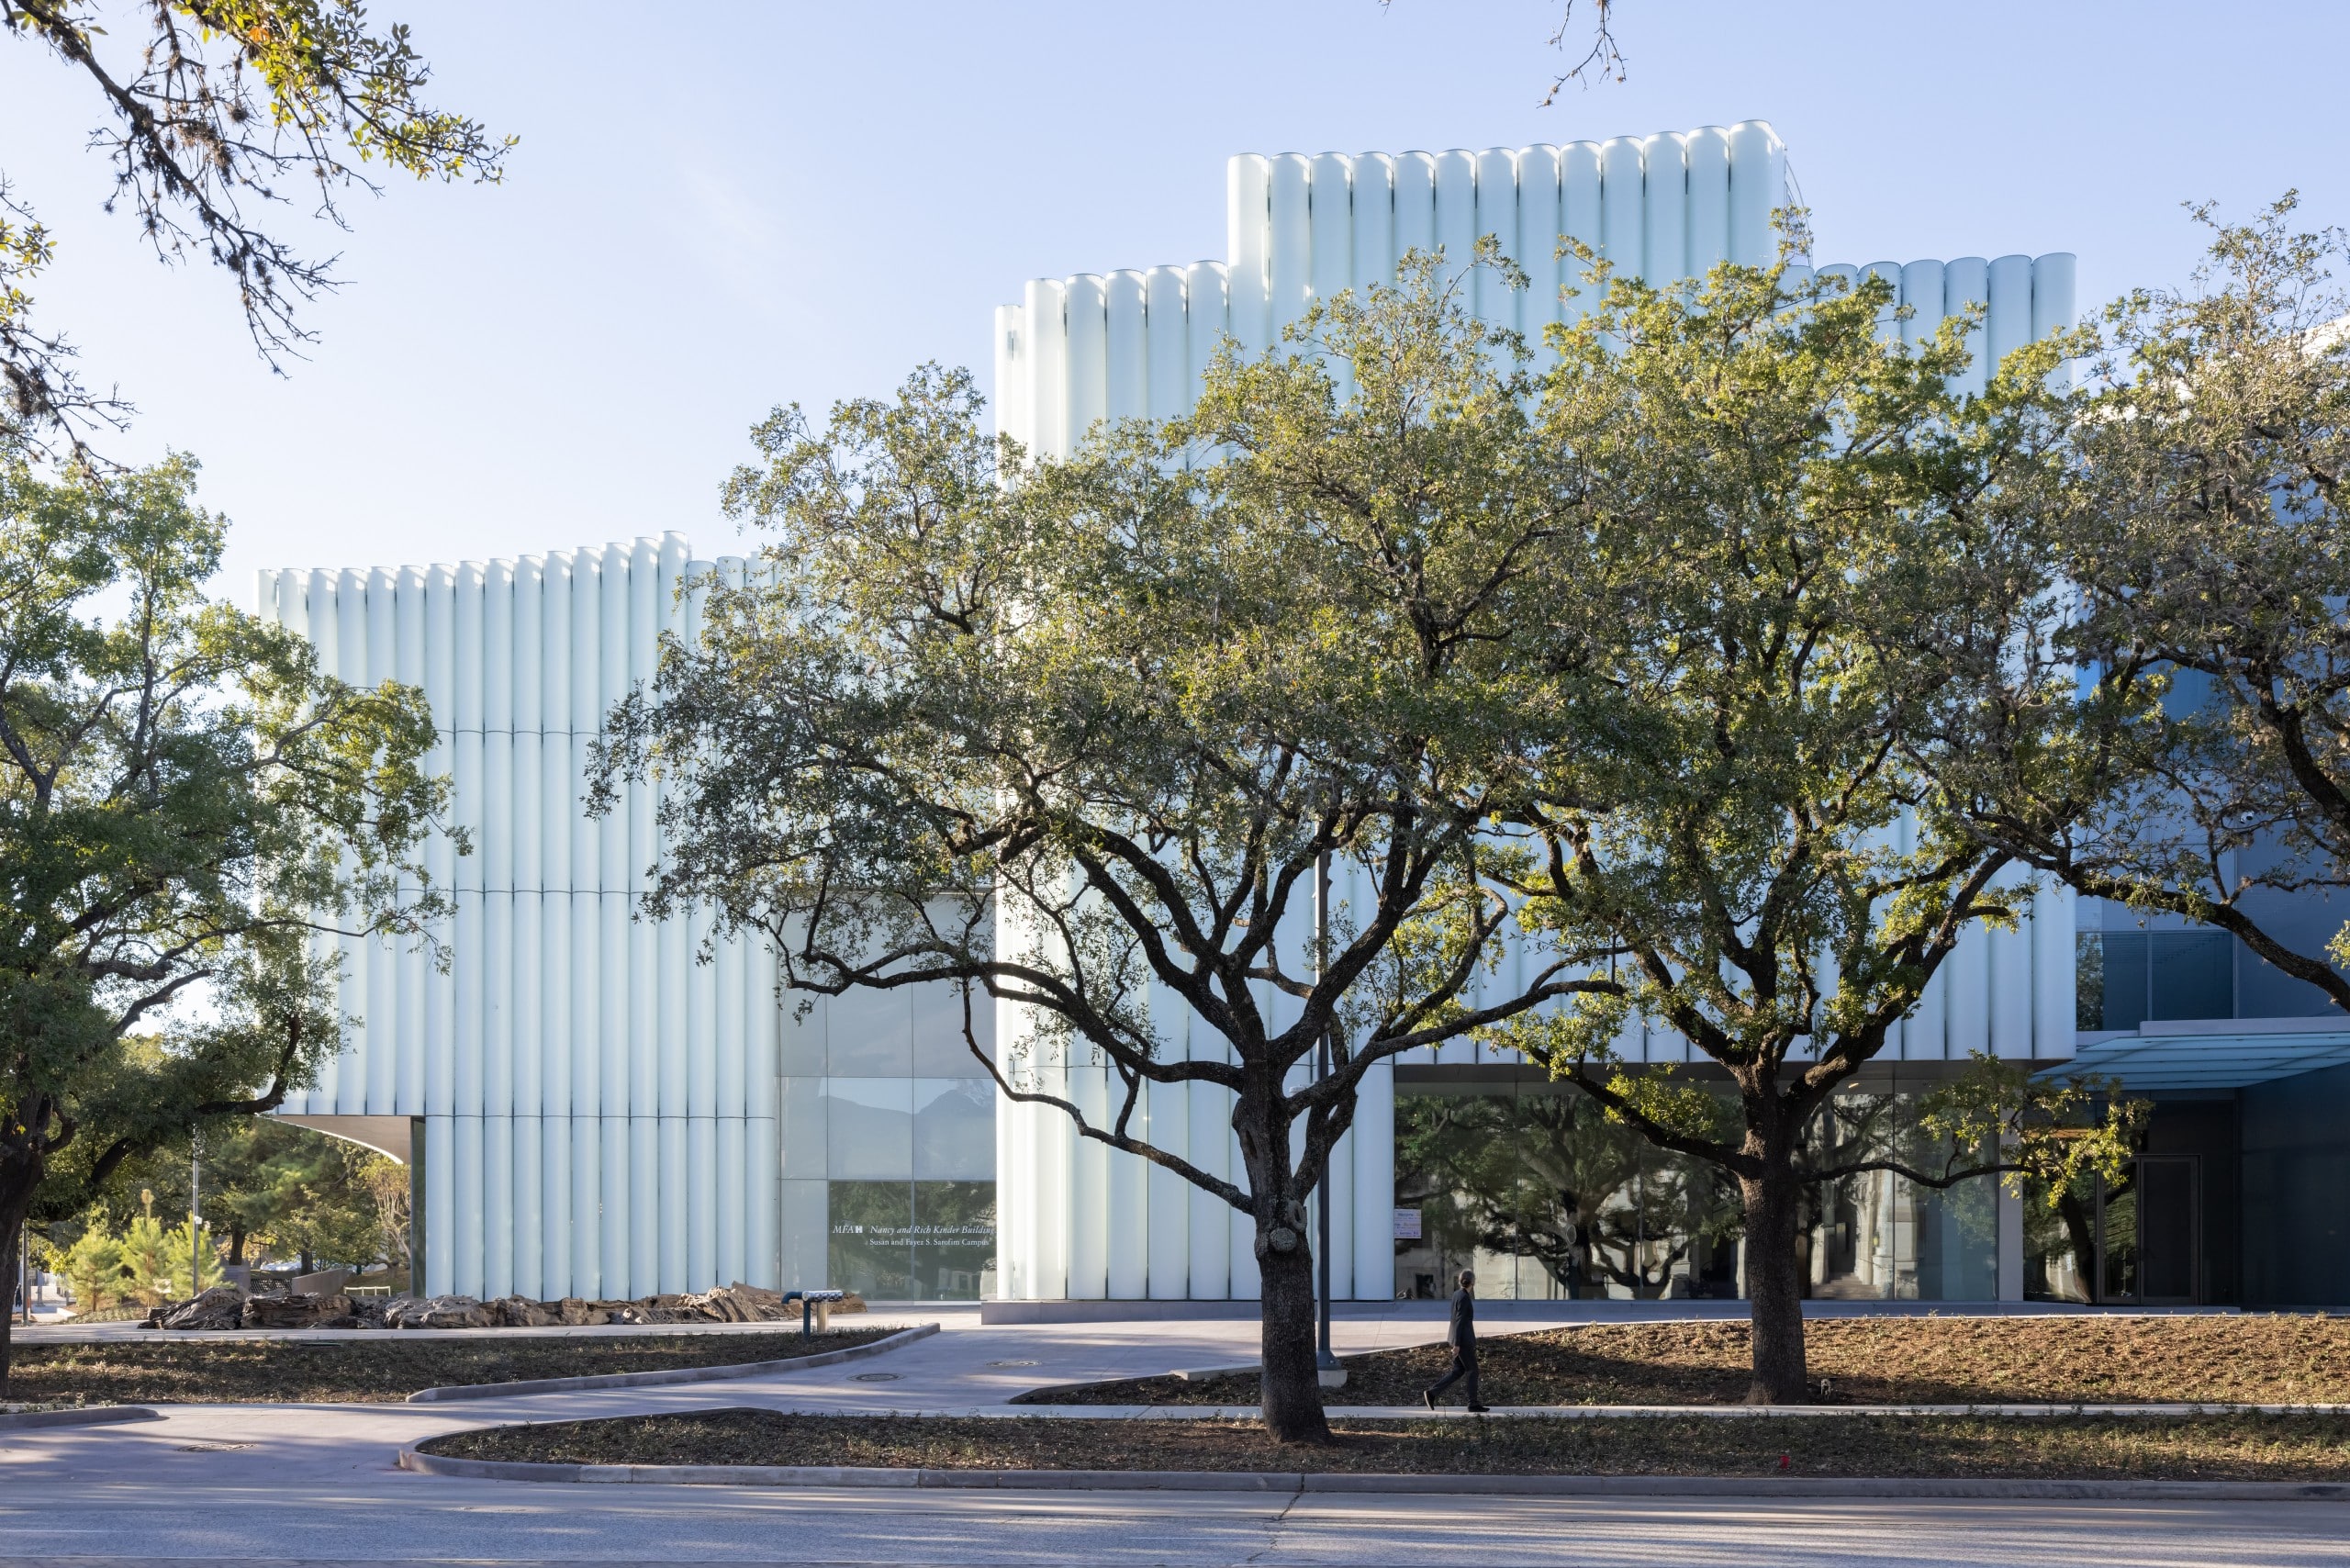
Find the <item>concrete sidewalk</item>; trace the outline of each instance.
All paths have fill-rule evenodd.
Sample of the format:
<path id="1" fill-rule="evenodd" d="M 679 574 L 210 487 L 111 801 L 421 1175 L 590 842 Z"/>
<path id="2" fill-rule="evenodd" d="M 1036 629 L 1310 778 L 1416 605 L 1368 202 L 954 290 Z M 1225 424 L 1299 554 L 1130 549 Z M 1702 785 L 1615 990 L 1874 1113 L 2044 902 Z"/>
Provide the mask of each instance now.
<path id="1" fill-rule="evenodd" d="M 969 1312 L 941 1317 L 942 1332 L 878 1357 L 818 1369 L 735 1380 L 490 1397 L 447 1404 L 156 1405 L 163 1418 L 133 1426 L 0 1432 L 0 1465 L 13 1485 L 73 1480 L 159 1486 L 330 1485 L 352 1475 L 387 1472 L 394 1450 L 445 1432 L 485 1426 L 744 1406 L 823 1413 L 891 1413 L 983 1409 L 1010 1414 L 1013 1396 L 1044 1384 L 1157 1375 L 1176 1368 L 1250 1360 L 1256 1351 L 1256 1324 L 1233 1320 L 981 1327 Z M 1434 1340 L 1443 1326 L 1432 1320 L 1370 1320 L 1338 1323 L 1335 1340 L 1342 1354 L 1362 1353 Z"/>

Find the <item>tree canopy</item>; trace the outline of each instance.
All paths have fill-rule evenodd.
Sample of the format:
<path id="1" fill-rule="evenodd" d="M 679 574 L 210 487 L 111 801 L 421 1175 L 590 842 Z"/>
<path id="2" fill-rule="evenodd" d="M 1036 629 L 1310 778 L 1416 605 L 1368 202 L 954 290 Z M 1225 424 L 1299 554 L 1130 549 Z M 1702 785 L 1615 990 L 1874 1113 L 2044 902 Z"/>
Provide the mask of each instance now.
<path id="1" fill-rule="evenodd" d="M 2208 206 L 2193 212 L 2211 231 L 2207 260 L 2186 290 L 2134 290 L 2107 308 L 2085 387 L 2070 412 L 2069 461 L 2042 500 L 2056 558 L 2081 597 L 2065 634 L 2068 652 L 2116 698 L 2074 710 L 2076 772 L 2063 786 L 2095 808 L 2052 821 L 2016 766 L 1986 790 L 1979 830 L 2020 859 L 2095 896 L 2202 923 L 2235 935 L 2265 962 L 2350 1008 L 2350 925 L 2319 902 L 2350 886 L 2350 528 L 2344 485 L 2350 471 L 2350 301 L 2332 274 L 2350 251 L 2341 230 L 2297 230 L 2290 195 L 2246 223 L 2222 224 Z"/>
<path id="2" fill-rule="evenodd" d="M 599 791 L 658 769 L 666 848 L 651 914 L 704 902 L 777 945 L 787 985 L 815 992 L 948 980 L 1029 1009 L 1035 1027 L 990 1069 L 1011 1100 L 1058 1106 L 1089 1137 L 1180 1174 L 1248 1219 L 1264 1290 L 1267 1419 L 1283 1436 L 1320 1433 L 1304 1209 L 1372 1065 L 1572 993 L 1594 956 L 1531 943 L 1517 984 L 1495 980 L 1511 912 L 1485 823 L 1523 806 L 1528 723 L 1583 673 L 1514 663 L 1511 629 L 1539 617 L 1562 650 L 1585 599 L 1558 596 L 1560 559 L 1580 548 L 1574 485 L 1534 442 L 1523 356 L 1470 319 L 1435 263 L 1417 259 L 1400 286 L 1331 301 L 1307 321 L 1291 354 L 1217 360 L 1190 420 L 1107 431 L 1075 462 L 1022 467 L 1004 487 L 967 375 L 924 368 L 890 402 L 844 403 L 822 433 L 786 409 L 757 432 L 768 464 L 735 477 L 729 502 L 769 535 L 747 583 L 711 590 L 698 645 L 668 648 L 655 689 L 620 706 L 608 724 Z M 1240 1168 L 1209 1170 L 1143 1131 L 1144 1085 L 1214 1084 L 1233 1093 Z M 1089 1107 L 1067 1085 L 1072 1061 L 1106 1063 L 1112 1101 Z M 1348 887 L 1321 952 L 1309 934 L 1326 868 Z M 1354 393 L 1342 400 L 1329 364 L 1343 360 Z M 1326 1075 L 1310 1066 L 1326 1037 L 1335 1046 Z"/>
<path id="3" fill-rule="evenodd" d="M 0 1245 L 10 1245 L 46 1182 L 51 1209 L 77 1210 L 122 1160 L 211 1118 L 270 1110 L 339 1049 L 344 1025 L 331 993 L 334 958 L 312 951 L 311 937 L 325 930 L 419 940 L 442 904 L 417 854 L 447 790 L 422 768 L 436 735 L 420 693 L 395 686 L 361 691 L 323 674 L 298 636 L 206 598 L 201 586 L 216 569 L 224 523 L 193 501 L 194 464 L 177 457 L 151 470 L 43 478 L 24 462 L 0 467 L 0 871 L 10 888 L 0 929 Z"/>

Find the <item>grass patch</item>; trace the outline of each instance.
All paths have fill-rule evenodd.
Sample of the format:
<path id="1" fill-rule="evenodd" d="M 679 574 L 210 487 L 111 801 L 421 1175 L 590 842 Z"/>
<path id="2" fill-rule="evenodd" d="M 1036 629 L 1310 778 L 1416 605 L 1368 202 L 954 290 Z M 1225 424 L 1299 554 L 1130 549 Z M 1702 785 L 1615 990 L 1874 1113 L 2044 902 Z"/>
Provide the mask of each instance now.
<path id="1" fill-rule="evenodd" d="M 419 1445 L 426 1451 L 464 1458 L 554 1462 L 803 1465 L 993 1470 L 1311 1471 L 1315 1473 L 1737 1475 L 1782 1473 L 1808 1475 L 1886 1477 L 2015 1477 L 2039 1479 L 2350 1480 L 2350 1421 L 2330 1417 L 1830 1417 L 1341 1421 L 1332 1445 L 1279 1447 L 1254 1424 L 1195 1418 L 1179 1421 L 800 1416 L 757 1409 L 509 1427 L 446 1435 Z"/>
<path id="2" fill-rule="evenodd" d="M 425 1331 L 334 1340 L 238 1339 L 15 1346 L 11 1397 L 38 1401 L 83 1399 L 92 1402 L 397 1402 L 425 1387 L 726 1365 L 783 1359 L 863 1345 L 901 1330 L 899 1327 L 878 1326 L 822 1333 L 807 1343 L 796 1330 L 768 1334 L 677 1334 L 624 1337 L 551 1335 L 442 1338 Z"/>
<path id="3" fill-rule="evenodd" d="M 2268 1404 L 2350 1404 L 2350 1319 L 2289 1314 L 2221 1316 L 1888 1317 L 1811 1320 L 1805 1327 L 1809 1373 L 1829 1383 L 1828 1404 L 1944 1404 L 2185 1402 Z M 1492 1336 L 1481 1340 L 1482 1394 L 1495 1405 L 1701 1405 L 1742 1403 L 1750 1377 L 1750 1328 L 1741 1322 L 1588 1325 L 1543 1332 Z M 1413 1405 L 1450 1362 L 1448 1350 L 1435 1346 L 1342 1359 L 1350 1377 L 1330 1404 Z M 1258 1382 L 1253 1372 L 1198 1383 L 1160 1376 L 1040 1394 L 1028 1402 L 1056 1404 L 1254 1404 Z"/>

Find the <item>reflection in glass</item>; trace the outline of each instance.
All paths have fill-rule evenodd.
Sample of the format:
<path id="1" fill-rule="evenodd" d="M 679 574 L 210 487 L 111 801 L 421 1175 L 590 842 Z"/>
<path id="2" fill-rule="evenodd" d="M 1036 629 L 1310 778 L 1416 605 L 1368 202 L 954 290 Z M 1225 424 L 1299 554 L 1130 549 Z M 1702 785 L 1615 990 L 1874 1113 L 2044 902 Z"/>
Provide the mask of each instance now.
<path id="1" fill-rule="evenodd" d="M 2026 1182 L 2022 1197 L 2024 1229 L 2025 1299 L 2087 1305 L 2095 1299 L 2094 1287 L 2097 1277 L 2097 1182 L 2085 1174 L 2052 1196 L 2044 1182 Z"/>
<path id="2" fill-rule="evenodd" d="M 959 987 L 934 982 L 909 988 L 912 1038 L 912 1071 L 919 1077 L 985 1078 L 987 1069 L 972 1056 L 971 1044 L 965 1036 L 965 1002 Z M 979 1049 L 992 1056 L 994 1048 L 994 1003 L 983 991 L 975 990 L 970 996 L 969 1024 Z"/>
<path id="3" fill-rule="evenodd" d="M 912 1184 L 904 1182 L 834 1182 L 829 1184 L 829 1268 L 831 1287 L 851 1291 L 869 1299 L 907 1300 L 911 1292 L 913 1230 Z"/>
<path id="4" fill-rule="evenodd" d="M 912 1070 L 912 1002 L 906 989 L 882 991 L 854 987 L 825 1001 L 828 1074 L 834 1077 L 907 1077 Z"/>
<path id="5" fill-rule="evenodd" d="M 1489 1079 L 1399 1082 L 1396 1104 L 1396 1289 L 1399 1296 L 1442 1296 L 1458 1268 L 1475 1269 L 1481 1294 L 1496 1297 L 1651 1299 L 1729 1298 L 1741 1294 L 1741 1205 L 1735 1182 L 1718 1166 L 1659 1149 L 1578 1092 L 1553 1082 Z M 1978 1177 L 1941 1191 L 1892 1171 L 1874 1170 L 1813 1185 L 1800 1242 L 1809 1294 L 1827 1298 L 1968 1301 L 1997 1298 L 1998 1185 Z M 1849 1092 L 1836 1096 L 1807 1128 L 1802 1159 L 1814 1170 L 1878 1159 L 1932 1173 L 1979 1160 L 1927 1137 L 1915 1122 L 1916 1092 Z"/>
<path id="6" fill-rule="evenodd" d="M 915 1079 L 912 1083 L 913 1131 L 912 1174 L 917 1178 L 992 1180 L 995 1161 L 994 1083 L 987 1079 Z"/>
<path id="7" fill-rule="evenodd" d="M 2078 935 L 2076 954 L 2076 1024 L 2086 1030 L 2123 1031 L 2138 1029 L 2147 1021 L 2214 1020 L 2236 1016 L 2233 943 L 2226 935 L 2204 930 L 2087 932 Z"/>
<path id="8" fill-rule="evenodd" d="M 913 1229 L 911 1272 L 915 1300 L 976 1300 L 980 1296 L 982 1275 L 994 1270 L 996 1225 L 995 1184 L 991 1182 L 919 1182 L 912 1183 Z"/>
<path id="9" fill-rule="evenodd" d="M 1605 1297 L 1649 1299 L 1736 1294 L 1735 1242 L 1740 1213 L 1735 1187 L 1715 1168 L 1658 1150 L 1632 1129 L 1609 1122 L 1596 1103 L 1561 1085 L 1531 1084 L 1477 1091 L 1399 1089 L 1396 1114 L 1398 1206 L 1417 1215 L 1421 1236 L 1398 1241 L 1398 1295 L 1437 1296 L 1449 1293 L 1443 1283 L 1461 1266 L 1476 1269 L 1483 1295 L 1544 1299 Z"/>
<path id="10" fill-rule="evenodd" d="M 1811 1293 L 1817 1298 L 1870 1300 L 1988 1300 L 1997 1295 L 1997 1188 L 1990 1180 L 1974 1179 L 1940 1190 L 1888 1170 L 1858 1172 L 1813 1187 L 1807 1238 Z M 1837 1095 L 1816 1117 L 1805 1143 L 1805 1161 L 1815 1170 L 1883 1159 L 1927 1174 L 1975 1164 L 1989 1152 L 1955 1150 L 1945 1141 L 1930 1137 L 1915 1123 L 1913 1094 L 1856 1092 Z"/>
<path id="11" fill-rule="evenodd" d="M 993 1182 L 834 1182 L 828 1184 L 830 1284 L 874 1299 L 977 1300 L 984 1276 L 995 1268 L 996 1204 Z"/>
<path id="12" fill-rule="evenodd" d="M 829 1173 L 835 1178 L 905 1179 L 912 1174 L 913 1085 L 907 1078 L 833 1079 L 824 1081 Z"/>
<path id="13" fill-rule="evenodd" d="M 2130 1301 L 2136 1299 L 2138 1289 L 2139 1237 L 2137 1225 L 2139 1198 L 2134 1179 L 2106 1188 L 2100 1208 L 2100 1227 L 2103 1249 L 2101 1300 Z"/>

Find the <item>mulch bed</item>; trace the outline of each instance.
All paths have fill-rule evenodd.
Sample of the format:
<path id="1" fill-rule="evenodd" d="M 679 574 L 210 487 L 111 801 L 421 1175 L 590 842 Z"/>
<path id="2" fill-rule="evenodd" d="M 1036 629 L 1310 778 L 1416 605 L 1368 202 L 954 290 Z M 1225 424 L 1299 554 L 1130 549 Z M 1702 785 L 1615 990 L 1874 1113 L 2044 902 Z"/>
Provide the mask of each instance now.
<path id="1" fill-rule="evenodd" d="M 2276 1404 L 2350 1404 L 2350 1318 L 2294 1315 L 2186 1316 L 1899 1317 L 1812 1320 L 1805 1326 L 1809 1374 L 1829 1383 L 1823 1402 L 1841 1405 L 2173 1402 Z M 1493 1405 L 1702 1405 L 1743 1403 L 1750 1377 L 1750 1329 L 1741 1322 L 1590 1325 L 1536 1333 L 1488 1335 L 1481 1340 L 1482 1395 Z M 1350 1378 L 1326 1403 L 1370 1406 L 1414 1404 L 1449 1363 L 1449 1351 L 1431 1346 L 1343 1360 Z M 1160 1376 L 1035 1394 L 1023 1403 L 1254 1405 L 1258 1381 L 1252 1372 L 1199 1383 Z"/>
<path id="2" fill-rule="evenodd" d="M 583 1463 L 820 1465 L 965 1469 L 1255 1471 L 1413 1473 L 1924 1476 L 2060 1479 L 2350 1480 L 2350 1422 L 2324 1417 L 1977 1418 L 1885 1417 L 1449 1419 L 1409 1422 L 1339 1421 L 1333 1444 L 1277 1446 L 1255 1424 L 1201 1418 L 1182 1421 L 798 1416 L 754 1408 L 511 1427 L 450 1434 L 418 1445 L 432 1453 L 476 1459 Z"/>
<path id="3" fill-rule="evenodd" d="M 724 1365 L 778 1360 L 858 1346 L 901 1330 L 902 1324 L 834 1330 L 804 1342 L 799 1332 L 439 1338 L 388 1331 L 381 1338 L 334 1340 L 213 1339 L 178 1343 L 17 1344 L 14 1350 L 10 1398 L 35 1401 L 83 1398 L 90 1402 L 397 1402 L 424 1387 Z"/>

